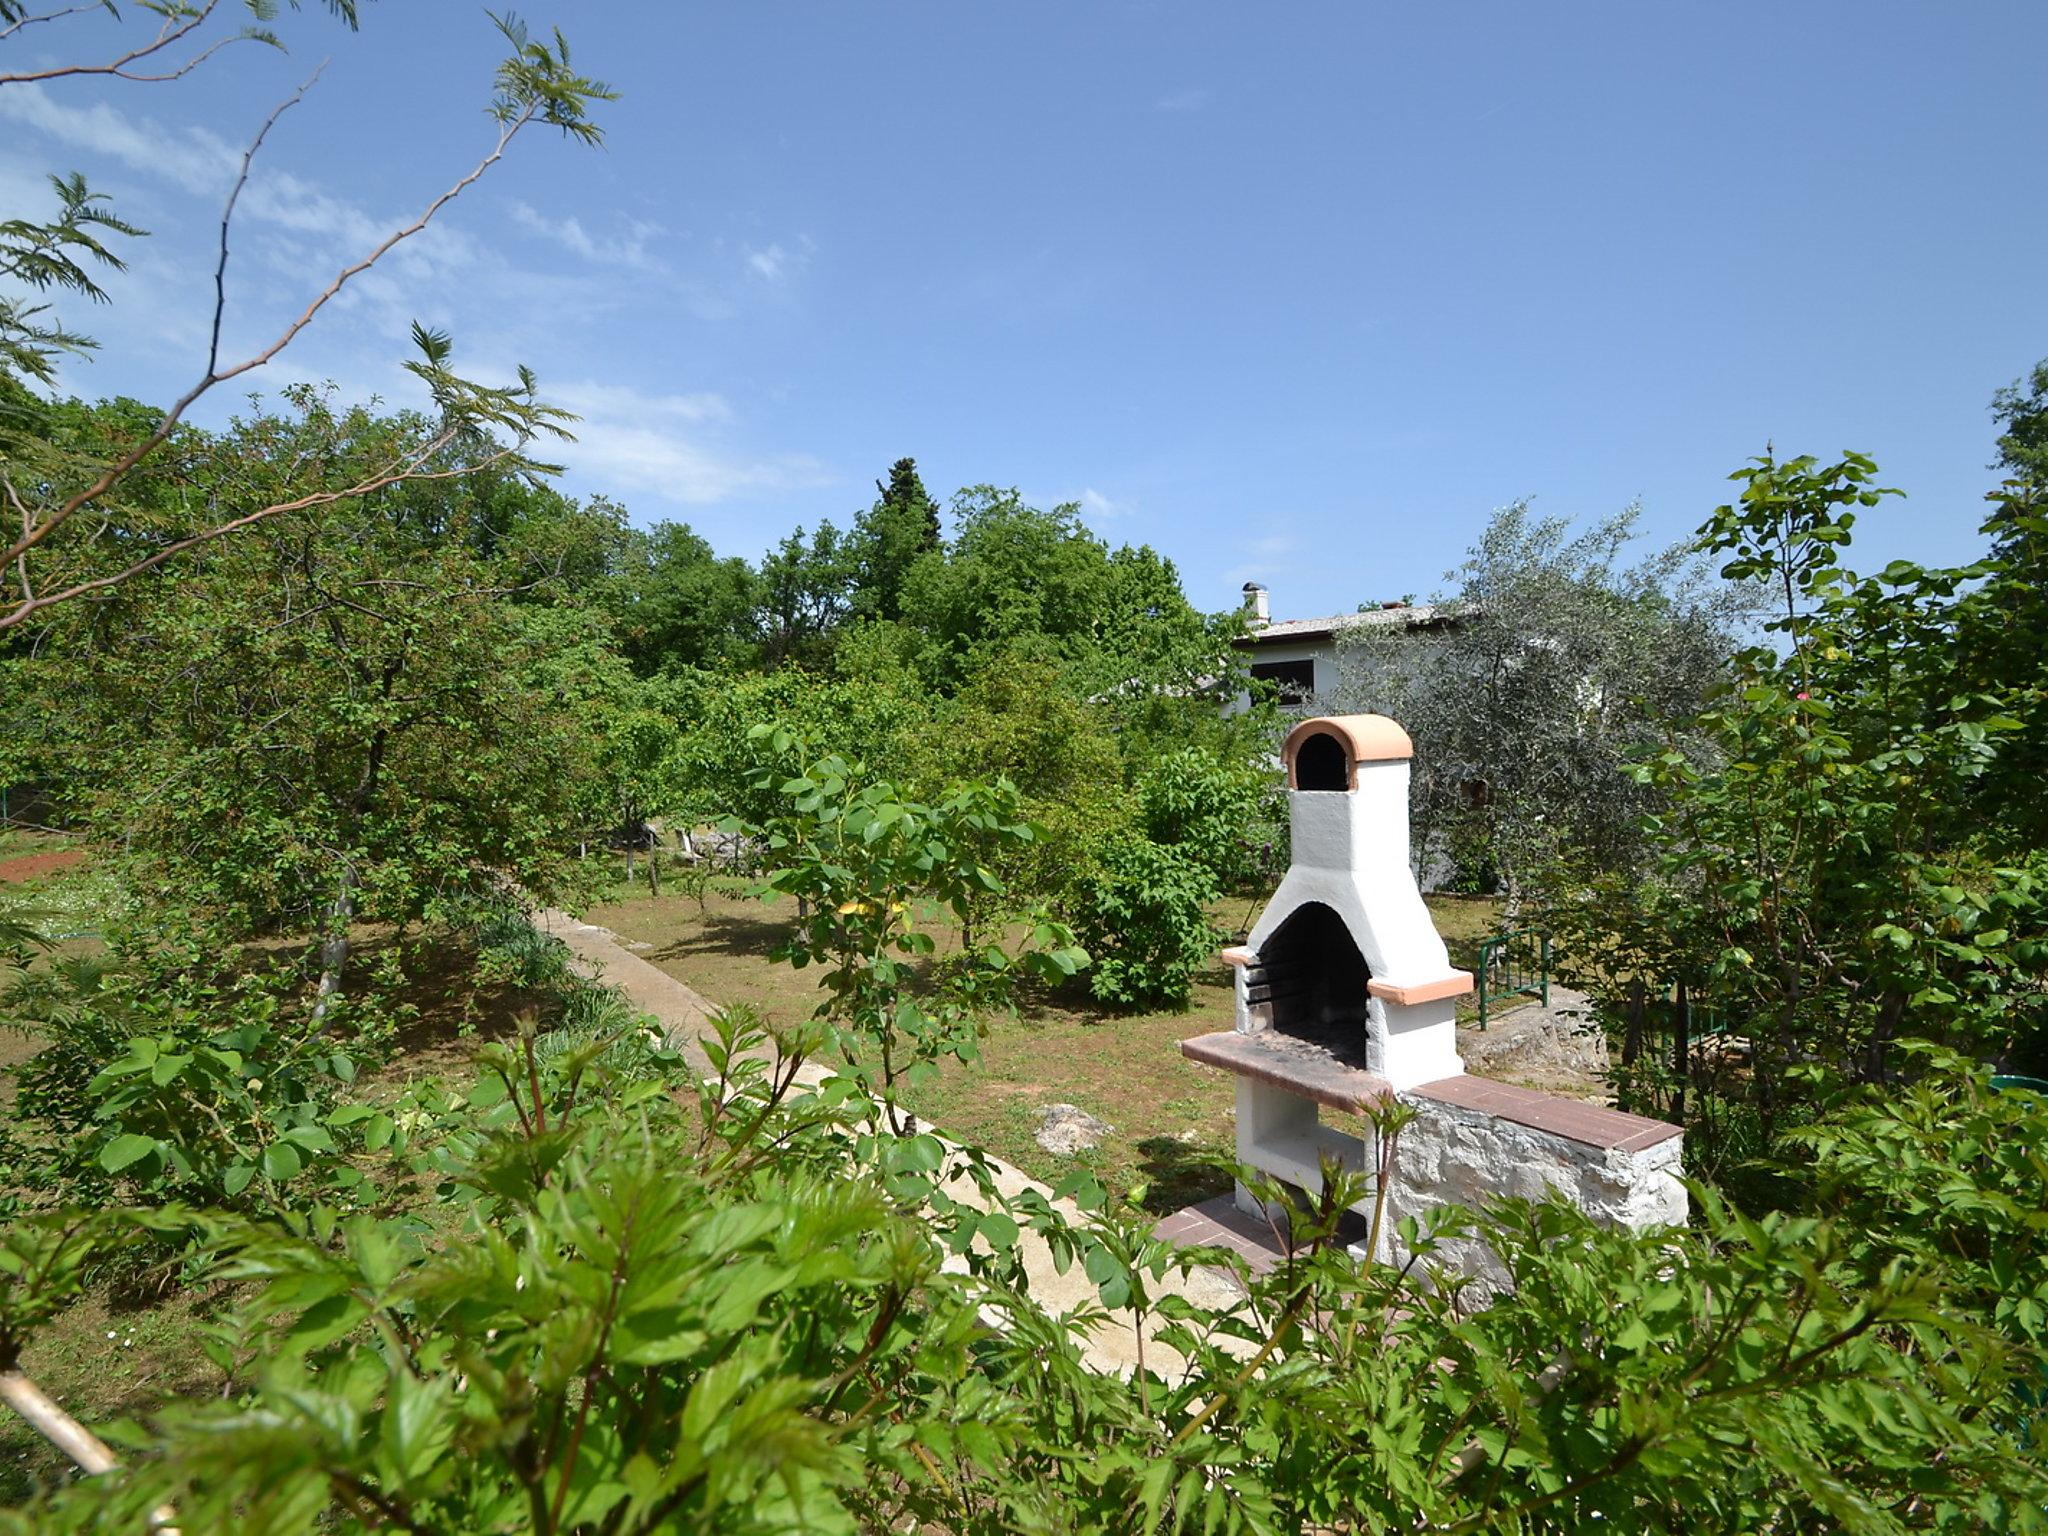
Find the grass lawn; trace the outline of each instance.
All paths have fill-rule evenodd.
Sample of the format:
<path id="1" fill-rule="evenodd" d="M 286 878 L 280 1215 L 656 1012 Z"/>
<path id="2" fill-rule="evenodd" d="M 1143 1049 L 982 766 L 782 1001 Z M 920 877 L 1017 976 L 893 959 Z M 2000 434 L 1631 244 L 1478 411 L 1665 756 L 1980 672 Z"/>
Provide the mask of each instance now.
<path id="1" fill-rule="evenodd" d="M 1234 1079 L 1185 1060 L 1177 1047 L 1184 1038 L 1233 1027 L 1234 1007 L 1230 973 L 1219 963 L 1198 977 L 1187 1012 L 1120 1015 L 1093 1003 L 1082 988 L 1027 998 L 1016 1017 L 991 1020 L 978 1065 L 947 1064 L 937 1084 L 904 1098 L 920 1118 L 1051 1183 L 1083 1162 L 1122 1186 L 1146 1183 L 1145 1207 L 1163 1214 L 1222 1191 L 1229 1182 L 1210 1160 L 1234 1152 Z M 587 917 L 621 935 L 647 959 L 721 1005 L 749 1004 L 768 1022 L 794 1022 L 810 1016 L 820 997 L 813 971 L 796 971 L 768 958 L 793 921 L 794 907 L 713 892 L 702 903 L 687 895 L 648 896 L 643 890 L 592 908 Z M 1051 1103 L 1072 1103 L 1115 1128 L 1099 1147 L 1077 1159 L 1047 1153 L 1034 1141 L 1037 1111 Z M 1468 966 L 1495 916 L 1490 900 L 1431 897 L 1430 905 L 1456 964 Z M 1234 897 L 1215 906 L 1211 915 L 1225 932 L 1240 932 L 1261 904 Z"/>

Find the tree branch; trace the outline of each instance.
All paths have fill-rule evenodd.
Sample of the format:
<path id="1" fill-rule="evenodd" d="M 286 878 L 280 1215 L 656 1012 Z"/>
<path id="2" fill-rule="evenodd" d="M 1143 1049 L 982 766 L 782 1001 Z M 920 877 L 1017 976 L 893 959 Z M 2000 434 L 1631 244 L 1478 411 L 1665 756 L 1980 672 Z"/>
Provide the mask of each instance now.
<path id="1" fill-rule="evenodd" d="M 0 1370 L 0 1401 L 5 1401 L 50 1443 L 87 1474 L 98 1476 L 114 1470 L 121 1464 L 104 1442 L 83 1426 L 18 1369 Z M 149 1515 L 149 1528 L 163 1536 L 178 1536 L 174 1512 L 167 1505 L 158 1507 Z"/>
<path id="2" fill-rule="evenodd" d="M 515 455 L 515 449 L 504 448 L 475 464 L 437 472 L 408 467 L 379 474 L 340 490 L 314 493 L 289 501 L 277 503 L 176 541 L 109 576 L 78 582 L 41 597 L 28 596 L 7 612 L 0 612 L 0 632 L 19 624 L 37 611 L 97 590 L 107 589 L 158 566 L 173 556 L 279 514 L 364 496 L 390 485 L 404 482 L 460 479 Z"/>
<path id="3" fill-rule="evenodd" d="M 344 288 L 398 245 L 419 233 L 450 203 L 498 162 L 513 139 L 540 111 L 540 103 L 530 103 L 502 126 L 495 144 L 467 174 L 432 200 L 417 218 L 389 235 L 364 257 L 344 268 L 269 345 L 225 370 L 214 365 L 168 409 L 152 432 L 0 553 L 0 567 L 9 566 L 40 545 L 82 508 L 101 498 L 169 437 L 188 410 L 213 387 L 263 366 L 285 349 Z M 75 585 L 41 599 L 25 599 L 0 616 L 0 632 L 20 623 L 36 610 L 85 592 L 105 587 L 159 565 L 168 555 L 281 512 L 366 492 L 401 477 L 394 476 L 345 492 L 277 504 L 181 541 L 114 577 Z M 511 449 L 485 459 L 484 465 L 511 455 Z"/>
<path id="4" fill-rule="evenodd" d="M 219 253 L 214 276 L 216 298 L 211 326 L 207 371 L 210 376 L 218 370 L 220 334 L 226 305 L 224 277 L 229 255 L 229 240 L 232 217 L 240 196 L 246 185 L 255 157 L 271 129 L 286 111 L 300 102 L 325 68 L 325 60 L 292 95 L 272 110 L 245 151 L 238 174 L 226 202 L 221 219 Z"/>
<path id="5" fill-rule="evenodd" d="M 129 73 L 126 67 L 156 54 L 178 42 L 203 26 L 218 6 L 221 0 L 205 0 L 204 4 L 179 24 L 175 15 L 167 15 L 155 40 L 102 65 L 58 65 L 45 70 L 0 75 L 0 84 L 31 83 L 60 78 L 107 75 L 142 83 L 170 81 L 188 73 L 227 43 L 252 38 L 252 34 L 242 33 L 218 40 L 172 72 L 152 76 Z M 27 18 L 16 26 L 28 24 L 28 20 L 48 20 L 72 12 L 59 11 L 40 18 Z"/>
<path id="6" fill-rule="evenodd" d="M 0 42 L 4 42 L 16 32 L 33 25 L 57 20 L 67 16 L 90 10 L 111 9 L 106 0 L 83 0 L 83 3 L 71 5 L 52 12 L 25 16 L 0 30 Z"/>

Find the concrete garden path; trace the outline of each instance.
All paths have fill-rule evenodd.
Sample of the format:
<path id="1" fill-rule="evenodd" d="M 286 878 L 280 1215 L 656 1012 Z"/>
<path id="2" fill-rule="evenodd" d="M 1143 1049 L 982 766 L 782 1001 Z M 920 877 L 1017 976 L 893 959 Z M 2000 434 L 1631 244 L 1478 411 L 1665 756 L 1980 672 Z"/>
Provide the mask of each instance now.
<path id="1" fill-rule="evenodd" d="M 549 909 L 537 917 L 535 924 L 568 944 L 583 974 L 618 988 L 637 1007 L 656 1017 L 671 1042 L 699 1072 L 710 1068 L 700 1041 L 713 1034 L 711 1020 L 718 1006 L 634 952 L 613 931 Z M 1060 1274 L 1044 1241 L 1026 1230 L 1019 1241 L 1032 1298 L 1055 1317 L 1083 1305 L 1099 1306 L 1096 1289 L 1077 1264 Z M 1085 1358 L 1097 1369 L 1125 1372 L 1135 1367 L 1140 1354 L 1136 1315 L 1126 1311 L 1113 1313 L 1082 1342 Z M 1242 1297 L 1234 1282 L 1219 1270 L 1195 1268 L 1183 1273 L 1169 1272 L 1156 1289 L 1177 1294 L 1204 1308 L 1228 1308 Z M 1051 1189 L 1004 1162 L 988 1157 L 997 1190 L 1012 1200 L 1028 1189 L 1037 1191 L 1078 1226 L 1086 1217 L 1070 1200 L 1053 1200 Z M 1244 1252 L 1247 1235 L 1233 1230 L 1232 1239 L 1216 1236 L 1225 1229 L 1216 1223 L 1176 1226 L 1179 1216 L 1162 1223 L 1161 1235 L 1177 1242 L 1226 1242 Z M 1160 1370 L 1176 1369 L 1179 1358 L 1151 1340 L 1161 1323 L 1154 1317 L 1144 1329 L 1147 1363 Z M 983 1203 L 974 1183 L 962 1175 L 948 1185 L 949 1194 L 977 1208 Z M 816 1087 L 831 1073 L 815 1061 L 800 1069 L 798 1081 Z M 947 1267 L 964 1270 L 964 1261 L 950 1260 Z"/>

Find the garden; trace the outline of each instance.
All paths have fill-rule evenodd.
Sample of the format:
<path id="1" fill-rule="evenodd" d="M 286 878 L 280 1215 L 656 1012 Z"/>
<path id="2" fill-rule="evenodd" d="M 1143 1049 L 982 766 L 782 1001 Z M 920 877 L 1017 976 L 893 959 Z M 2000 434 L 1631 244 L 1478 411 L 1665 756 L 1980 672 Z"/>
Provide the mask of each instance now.
<path id="1" fill-rule="evenodd" d="M 754 562 L 556 483 L 546 452 L 573 424 L 525 369 L 494 385 L 459 372 L 450 335 L 415 324 L 407 376 L 429 407 L 297 380 L 215 416 L 194 407 L 280 355 L 362 275 L 535 137 L 598 145 L 613 95 L 551 34 L 504 18 L 479 162 L 251 353 L 222 344 L 228 255 L 252 147 L 221 228 L 206 365 L 168 404 L 76 396 L 62 367 L 92 345 L 41 302 L 89 303 L 144 235 L 80 178 L 54 178 L 42 213 L 0 224 L 0 985 L 0 1531 L 666 1532 L 2033 1531 L 2048 1529 L 2048 1099 L 2048 718 L 2048 363 L 1993 397 L 1995 471 L 1968 562 L 1857 568 L 1856 531 L 1896 497 L 1870 456 L 1759 455 L 1674 547 L 1647 549 L 1633 510 L 1581 526 L 1516 503 L 1496 511 L 1436 596 L 1433 626 L 1346 629 L 1320 711 L 1386 713 L 1408 728 L 1414 867 L 1455 966 L 1507 932 L 1540 933 L 1612 1065 L 1574 1089 L 1685 1133 L 1685 1223 L 1611 1225 L 1549 1188 L 1404 1214 L 1389 1205 L 1420 1111 L 1391 1094 L 1353 1108 L 1372 1162 L 1290 1185 L 1236 1164 L 1231 1084 L 1178 1052 L 1238 1016 L 1221 949 L 1242 941 L 1295 851 L 1278 753 L 1294 714 L 1246 662 L 1251 612 L 1198 608 L 1171 558 L 996 484 L 935 496 L 913 458 L 893 461 L 846 523 L 795 528 Z M 713 1005 L 699 1037 L 678 1039 L 548 929 L 560 911 L 584 916 Z M 1159 1218 L 1242 1183 L 1275 1214 L 1273 1263 L 1163 1236 Z M 161 51 L 205 65 L 216 7 L 167 6 L 111 79 Z M 1040 1114 L 1063 1104 L 1100 1123 L 1087 1145 L 1045 1146 Z M 1497 1043 L 1436 992 L 1444 1032 L 1475 1057 Z M 1129 1370 L 1101 1370 L 1088 1341 L 1115 1327 L 1139 1341 Z M 1084 1299 L 1052 1308 L 1033 1270 L 1046 1257 Z M 0 0 L 0 42 L 31 21 L 63 24 Z"/>

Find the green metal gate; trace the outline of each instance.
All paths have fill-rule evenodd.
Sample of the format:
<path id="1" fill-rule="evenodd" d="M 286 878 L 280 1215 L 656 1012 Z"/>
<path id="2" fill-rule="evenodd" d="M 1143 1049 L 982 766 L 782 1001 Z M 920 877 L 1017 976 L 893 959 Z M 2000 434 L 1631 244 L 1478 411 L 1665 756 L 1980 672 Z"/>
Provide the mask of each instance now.
<path id="1" fill-rule="evenodd" d="M 1521 928 L 1485 940 L 1480 944 L 1475 975 L 1479 1028 L 1484 1030 L 1498 1003 L 1534 995 L 1545 1008 L 1549 1003 L 1550 935 L 1540 930 Z"/>

